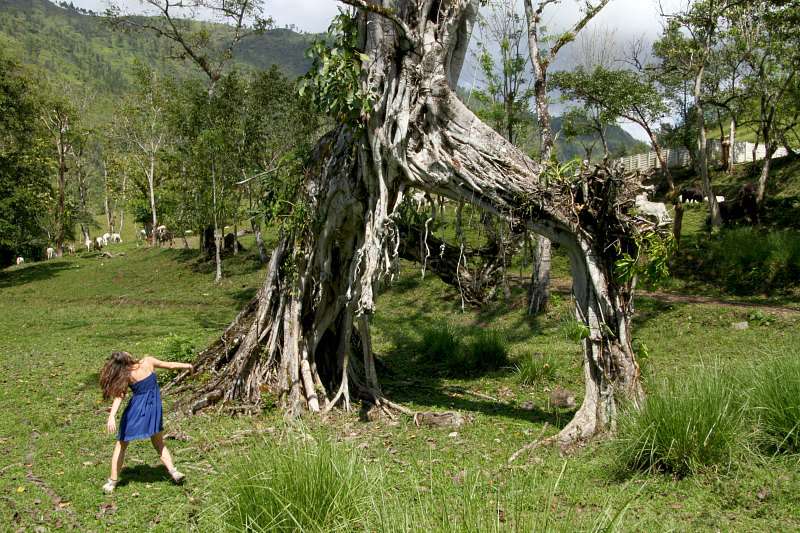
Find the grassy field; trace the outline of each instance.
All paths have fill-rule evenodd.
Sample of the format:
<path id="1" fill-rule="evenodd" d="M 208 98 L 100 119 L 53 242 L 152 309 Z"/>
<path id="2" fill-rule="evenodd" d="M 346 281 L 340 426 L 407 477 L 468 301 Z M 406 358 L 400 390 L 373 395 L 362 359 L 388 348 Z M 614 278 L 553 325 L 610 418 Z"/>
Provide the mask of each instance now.
<path id="1" fill-rule="evenodd" d="M 382 383 L 387 396 L 415 410 L 459 410 L 470 420 L 457 431 L 416 427 L 410 419 L 362 421 L 358 413 L 336 412 L 323 421 L 310 416 L 290 423 L 273 407 L 254 417 L 231 417 L 215 410 L 183 419 L 168 410 L 174 398 L 166 396 L 168 444 L 189 483 L 173 487 L 148 442 L 132 444 L 119 488 L 112 497 L 99 490 L 107 475 L 113 439 L 103 433 L 107 409 L 97 386 L 99 368 L 112 349 L 166 356 L 176 340 L 200 350 L 219 334 L 261 282 L 263 271 L 249 252 L 226 262 L 224 283 L 213 285 L 210 265 L 197 262 L 197 250 L 151 249 L 136 244 L 130 231 L 124 244 L 109 248 L 117 257 L 103 258 L 94 253 L 12 268 L 0 273 L 0 454 L 0 530 L 48 531 L 74 527 L 83 531 L 127 530 L 208 531 L 218 527 L 226 483 L 243 457 L 256 450 L 294 450 L 302 442 L 328 442 L 351 458 L 368 491 L 359 509 L 363 529 L 378 531 L 454 531 L 609 530 L 654 531 L 784 531 L 800 529 L 800 472 L 796 455 L 768 457 L 753 451 L 747 431 L 730 464 L 704 469 L 684 478 L 661 474 L 624 474 L 617 467 L 614 443 L 597 442 L 566 457 L 546 448 L 527 454 L 509 466 L 509 456 L 537 437 L 554 433 L 570 419 L 572 411 L 549 406 L 549 390 L 558 385 L 582 395 L 581 358 L 566 293 L 556 293 L 549 313 L 533 320 L 524 315 L 524 287 L 514 287 L 510 301 L 500 300 L 482 310 L 462 313 L 457 292 L 406 263 L 398 280 L 381 295 L 373 327 Z M 735 368 L 775 353 L 796 354 L 800 343 L 800 313 L 762 311 L 754 321 L 751 309 L 722 305 L 703 305 L 639 298 L 635 329 L 637 345 L 646 344 L 645 379 L 649 390 L 666 378 L 689 377 L 712 365 Z M 436 324 L 448 324 L 467 339 L 488 328 L 506 338 L 511 364 L 505 369 L 457 378 L 420 358 L 422 333 Z M 537 354 L 548 354 L 558 370 L 552 379 L 525 386 L 512 368 Z M 732 324 L 750 319 L 748 330 L 733 330 Z M 562 257 L 556 270 L 563 276 Z"/>

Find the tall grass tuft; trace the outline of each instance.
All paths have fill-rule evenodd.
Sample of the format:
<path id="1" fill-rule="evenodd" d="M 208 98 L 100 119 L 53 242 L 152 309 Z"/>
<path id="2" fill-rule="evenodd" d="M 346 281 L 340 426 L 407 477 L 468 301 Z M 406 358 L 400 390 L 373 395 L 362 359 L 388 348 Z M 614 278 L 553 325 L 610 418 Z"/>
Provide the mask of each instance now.
<path id="1" fill-rule="evenodd" d="M 619 465 L 622 471 L 654 471 L 669 472 L 679 476 L 691 474 L 704 467 L 715 465 L 723 465 L 729 462 L 740 435 L 743 419 L 743 408 L 736 393 L 737 389 L 732 376 L 715 368 L 703 368 L 688 378 L 674 379 L 659 384 L 650 393 L 643 408 L 639 411 L 631 410 L 620 418 L 618 438 L 615 443 Z"/>
<path id="2" fill-rule="evenodd" d="M 470 376 L 510 366 L 508 340 L 502 332 L 490 329 L 480 329 L 468 334 L 470 330 L 460 329 L 447 322 L 442 322 L 431 325 L 422 331 L 418 350 L 420 355 L 420 360 L 438 367 L 452 377 Z"/>
<path id="3" fill-rule="evenodd" d="M 491 329 L 481 329 L 475 333 L 467 343 L 460 361 L 453 361 L 458 367 L 463 369 L 468 373 L 477 373 L 497 370 L 506 367 L 510 366 L 508 341 L 505 335 L 500 331 Z"/>
<path id="4" fill-rule="evenodd" d="M 461 353 L 463 349 L 463 344 L 459 334 L 455 327 L 448 322 L 438 322 L 422 330 L 419 346 L 419 352 L 423 361 L 433 364 L 440 364 Z"/>
<path id="5" fill-rule="evenodd" d="M 753 413 L 762 443 L 768 451 L 780 453 L 800 453 L 800 359 L 793 355 L 770 358 L 756 371 L 749 412 Z"/>
<path id="6" fill-rule="evenodd" d="M 216 492 L 223 499 L 213 511 L 218 512 L 217 527 L 224 530 L 261 532 L 274 531 L 307 531 L 311 532 L 350 531 L 364 528 L 369 504 L 369 480 L 355 452 L 323 440 L 318 443 L 306 442 L 280 446 L 266 442 L 252 449 L 248 455 L 230 467 Z"/>
<path id="7" fill-rule="evenodd" d="M 558 376 L 560 369 L 558 359 L 551 354 L 528 353 L 520 358 L 515 367 L 515 373 L 518 381 L 524 385 L 537 385 L 548 382 L 554 381 Z"/>

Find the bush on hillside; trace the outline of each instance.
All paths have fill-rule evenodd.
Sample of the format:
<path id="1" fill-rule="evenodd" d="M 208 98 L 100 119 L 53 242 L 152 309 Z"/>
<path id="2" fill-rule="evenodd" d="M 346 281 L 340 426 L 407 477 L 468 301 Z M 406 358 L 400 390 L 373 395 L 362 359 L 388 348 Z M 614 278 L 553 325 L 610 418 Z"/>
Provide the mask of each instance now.
<path id="1" fill-rule="evenodd" d="M 677 269 L 688 276 L 704 281 L 716 280 L 725 291 L 737 294 L 756 294 L 776 292 L 800 285 L 800 232 L 789 230 L 769 231 L 765 232 L 751 227 L 740 227 L 722 230 L 717 236 L 701 244 L 699 249 L 683 256 L 687 263 Z"/>

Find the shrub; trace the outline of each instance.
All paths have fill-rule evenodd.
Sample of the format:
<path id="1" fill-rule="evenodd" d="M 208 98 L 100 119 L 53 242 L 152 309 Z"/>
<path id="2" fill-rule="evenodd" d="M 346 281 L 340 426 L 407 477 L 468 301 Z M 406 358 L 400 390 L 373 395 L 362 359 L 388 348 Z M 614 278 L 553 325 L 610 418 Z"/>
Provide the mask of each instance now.
<path id="1" fill-rule="evenodd" d="M 352 450 L 337 446 L 325 440 L 318 443 L 308 442 L 278 446 L 267 441 L 252 449 L 246 457 L 233 464 L 216 492 L 222 499 L 212 510 L 221 529 L 258 532 L 275 531 L 351 531 L 363 528 L 369 503 L 369 481 L 358 457 Z"/>
<path id="2" fill-rule="evenodd" d="M 753 413 L 763 447 L 773 452 L 784 453 L 800 453 L 800 360 L 795 356 L 783 356 L 769 360 L 755 372 L 754 387 L 751 397 L 751 407 L 749 412 Z"/>
<path id="3" fill-rule="evenodd" d="M 544 354 L 530 353 L 523 356 L 515 366 L 515 372 L 518 380 L 521 384 L 528 385 L 534 385 L 555 380 L 559 372 L 559 366 L 557 358 L 549 354 Z"/>
<path id="4" fill-rule="evenodd" d="M 742 408 L 735 393 L 737 389 L 731 376 L 714 369 L 703 369 L 690 377 L 663 382 L 649 394 L 645 404 L 641 410 L 630 410 L 620 418 L 618 439 L 615 443 L 620 468 L 627 471 L 650 470 L 669 472 L 682 476 L 696 472 L 700 467 L 725 464 L 730 458 L 737 440 L 742 423 Z"/>

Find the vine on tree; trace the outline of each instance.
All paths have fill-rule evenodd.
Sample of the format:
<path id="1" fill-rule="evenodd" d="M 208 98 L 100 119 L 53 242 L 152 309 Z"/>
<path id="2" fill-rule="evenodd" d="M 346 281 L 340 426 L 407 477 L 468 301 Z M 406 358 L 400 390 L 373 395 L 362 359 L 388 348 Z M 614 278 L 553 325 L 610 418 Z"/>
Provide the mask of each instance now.
<path id="1" fill-rule="evenodd" d="M 361 87 L 360 78 L 363 63 L 369 60 L 369 56 L 358 49 L 358 27 L 356 18 L 345 12 L 340 12 L 333 20 L 328 29 L 327 39 L 316 39 L 306 54 L 313 61 L 311 70 L 300 80 L 300 94 L 304 95 L 307 90 L 313 103 L 319 111 L 332 117 L 340 123 L 363 127 L 366 123 L 375 97 Z"/>

